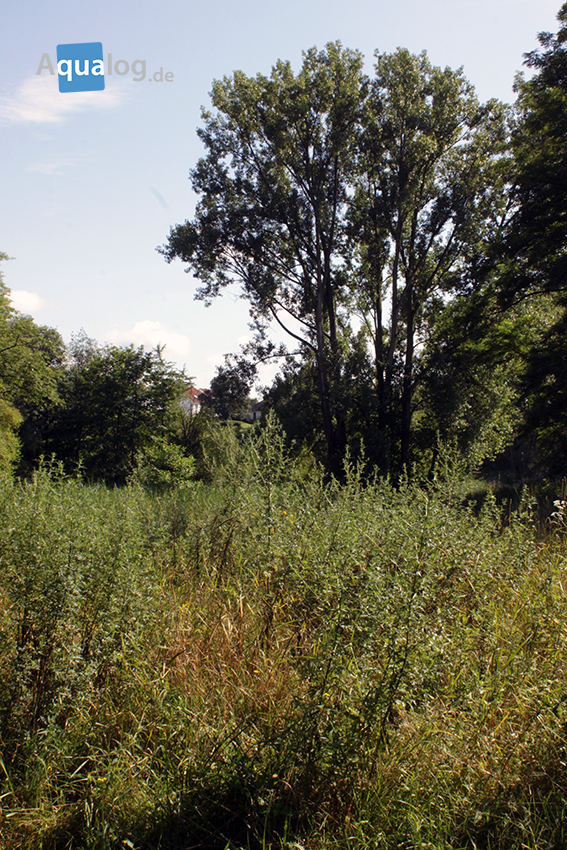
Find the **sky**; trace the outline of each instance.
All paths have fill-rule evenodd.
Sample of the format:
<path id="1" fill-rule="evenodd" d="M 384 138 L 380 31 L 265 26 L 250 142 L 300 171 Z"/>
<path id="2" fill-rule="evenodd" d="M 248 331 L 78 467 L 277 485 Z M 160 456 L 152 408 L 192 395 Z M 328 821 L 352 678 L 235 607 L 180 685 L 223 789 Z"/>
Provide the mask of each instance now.
<path id="1" fill-rule="evenodd" d="M 204 150 L 197 134 L 202 106 L 208 107 L 212 81 L 239 70 L 249 75 L 268 73 L 278 59 L 290 60 L 297 73 L 305 50 L 337 40 L 364 53 L 367 73 L 372 71 L 374 51 L 391 52 L 401 45 L 416 53 L 426 50 L 434 65 L 463 68 L 482 102 L 493 97 L 512 103 L 514 75 L 522 68 L 523 54 L 537 47 L 537 32 L 556 31 L 560 0 L 396 0 L 340 0 L 255 0 L 195 2 L 191 0 L 160 0 L 160 4 L 128 0 L 99 0 L 88 5 L 69 0 L 51 4 L 34 0 L 3 0 L 0 16 L 0 249 L 14 259 L 1 265 L 15 307 L 42 324 L 57 328 L 67 342 L 82 329 L 95 340 L 120 345 L 165 346 L 164 356 L 194 379 L 196 386 L 206 387 L 226 355 L 250 339 L 248 309 L 236 286 L 208 307 L 193 298 L 199 284 L 178 260 L 168 265 L 155 249 L 166 242 L 171 226 L 191 218 L 197 201 L 187 177 Z M 135 81 L 133 73 L 105 75 L 105 91 L 60 93 L 56 74 L 36 73 L 46 52 L 56 69 L 58 44 L 102 42 L 106 69 L 109 53 L 118 72 L 140 59 L 146 63 L 146 77 Z M 262 384 L 269 382 L 276 369 L 271 365 L 261 373 Z"/>

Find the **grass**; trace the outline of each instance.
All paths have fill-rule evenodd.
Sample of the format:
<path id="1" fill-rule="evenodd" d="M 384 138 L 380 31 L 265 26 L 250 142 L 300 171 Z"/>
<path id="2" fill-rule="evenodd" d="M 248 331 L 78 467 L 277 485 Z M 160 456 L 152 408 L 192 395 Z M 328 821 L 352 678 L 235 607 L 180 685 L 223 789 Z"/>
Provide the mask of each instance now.
<path id="1" fill-rule="evenodd" d="M 234 435 L 213 483 L 152 496 L 137 486 L 118 490 L 90 487 L 44 470 L 28 483 L 4 481 L 1 489 L 0 566 L 0 845 L 7 850 L 250 848 L 509 848 L 562 848 L 566 847 L 567 567 L 561 510 L 546 529 L 538 526 L 526 501 L 505 521 L 490 494 L 474 511 L 463 503 L 461 485 L 449 477 L 426 488 L 363 483 L 353 468 L 344 487 L 327 486 L 309 460 L 290 461 L 273 425 L 240 446 Z"/>

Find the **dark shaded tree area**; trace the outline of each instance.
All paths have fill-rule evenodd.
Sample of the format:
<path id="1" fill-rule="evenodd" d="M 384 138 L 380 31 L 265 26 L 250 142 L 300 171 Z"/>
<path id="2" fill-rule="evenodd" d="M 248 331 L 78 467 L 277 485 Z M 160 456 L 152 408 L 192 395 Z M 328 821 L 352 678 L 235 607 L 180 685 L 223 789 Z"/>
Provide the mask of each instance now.
<path id="1" fill-rule="evenodd" d="M 526 55 L 525 64 L 536 72 L 528 81 L 519 75 L 515 87 L 518 94 L 515 126 L 512 136 L 512 150 L 514 158 L 514 180 L 510 195 L 513 212 L 501 238 L 495 243 L 496 271 L 499 304 L 504 308 L 535 310 L 547 317 L 546 325 L 526 343 L 519 379 L 519 392 L 523 413 L 518 435 L 520 446 L 535 445 L 532 461 L 541 473 L 556 477 L 566 475 L 565 429 L 567 422 L 567 143 L 567 2 L 558 13 L 558 33 L 539 33 L 540 49 Z"/>
<path id="2" fill-rule="evenodd" d="M 499 271 L 500 297 L 505 304 L 540 292 L 567 294 L 567 260 L 565 251 L 567 236 L 567 148 L 565 142 L 567 135 L 567 3 L 557 15 L 560 26 L 558 34 L 542 33 L 538 36 L 542 49 L 526 54 L 525 64 L 536 72 L 532 79 L 517 78 L 515 88 L 517 92 L 516 121 L 512 137 L 512 148 L 514 156 L 514 181 L 510 194 L 514 210 L 503 240 L 498 243 L 502 265 Z"/>
<path id="3" fill-rule="evenodd" d="M 143 348 L 106 346 L 101 347 L 81 333 L 73 339 L 68 350 L 66 366 L 61 372 L 58 390 L 58 402 L 33 419 L 26 419 L 25 459 L 31 467 L 40 455 L 62 461 L 68 471 L 80 471 L 89 480 L 116 485 L 124 484 L 136 466 L 139 453 L 149 445 L 172 432 L 177 414 L 175 403 L 188 382 L 163 357 L 160 350 L 146 352 Z"/>
<path id="4" fill-rule="evenodd" d="M 244 358 L 238 358 L 227 356 L 224 365 L 217 368 L 216 373 L 211 382 L 210 389 L 200 394 L 200 403 L 223 420 L 242 418 L 248 410 L 251 404 L 250 392 L 256 375 L 256 367 Z"/>

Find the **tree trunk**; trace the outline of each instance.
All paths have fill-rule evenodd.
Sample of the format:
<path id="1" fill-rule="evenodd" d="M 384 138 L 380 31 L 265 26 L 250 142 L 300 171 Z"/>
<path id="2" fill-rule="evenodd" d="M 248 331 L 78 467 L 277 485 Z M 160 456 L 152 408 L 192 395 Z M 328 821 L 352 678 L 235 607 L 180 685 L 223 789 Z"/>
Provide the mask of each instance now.
<path id="1" fill-rule="evenodd" d="M 415 323 L 415 298 L 413 286 L 408 282 L 406 291 L 408 300 L 407 309 L 406 345 L 403 379 L 402 399 L 401 459 L 401 468 L 409 475 L 410 469 L 411 410 L 413 373 L 413 366 Z"/>
<path id="2" fill-rule="evenodd" d="M 321 267 L 320 244 L 319 232 L 317 227 L 316 244 L 317 259 L 316 276 L 317 295 L 315 309 L 317 353 L 317 362 L 319 389 L 323 427 L 327 448 L 327 462 L 328 470 L 333 474 L 337 474 L 337 451 L 330 399 L 324 329 L 325 315 L 325 304 L 327 292 L 327 283 Z"/>
<path id="3" fill-rule="evenodd" d="M 397 343 L 399 316 L 398 281 L 402 234 L 402 218 L 401 211 L 398 211 L 398 222 L 396 230 L 395 249 L 392 271 L 392 293 L 390 335 L 385 372 L 382 406 L 379 412 L 381 430 L 383 431 L 385 452 L 384 465 L 386 473 L 390 470 L 392 449 L 391 445 L 393 428 L 392 401 L 392 387 L 394 359 Z"/>

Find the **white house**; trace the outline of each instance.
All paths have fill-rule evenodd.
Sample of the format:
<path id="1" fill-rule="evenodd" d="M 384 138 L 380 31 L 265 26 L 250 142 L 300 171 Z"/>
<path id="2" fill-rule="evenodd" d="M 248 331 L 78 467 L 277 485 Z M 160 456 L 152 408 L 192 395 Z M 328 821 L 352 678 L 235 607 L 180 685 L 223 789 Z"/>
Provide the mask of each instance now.
<path id="1" fill-rule="evenodd" d="M 184 410 L 190 415 L 195 415 L 201 410 L 201 404 L 199 400 L 201 394 L 207 390 L 201 388 L 189 387 L 184 393 L 179 403 L 183 410 Z"/>

